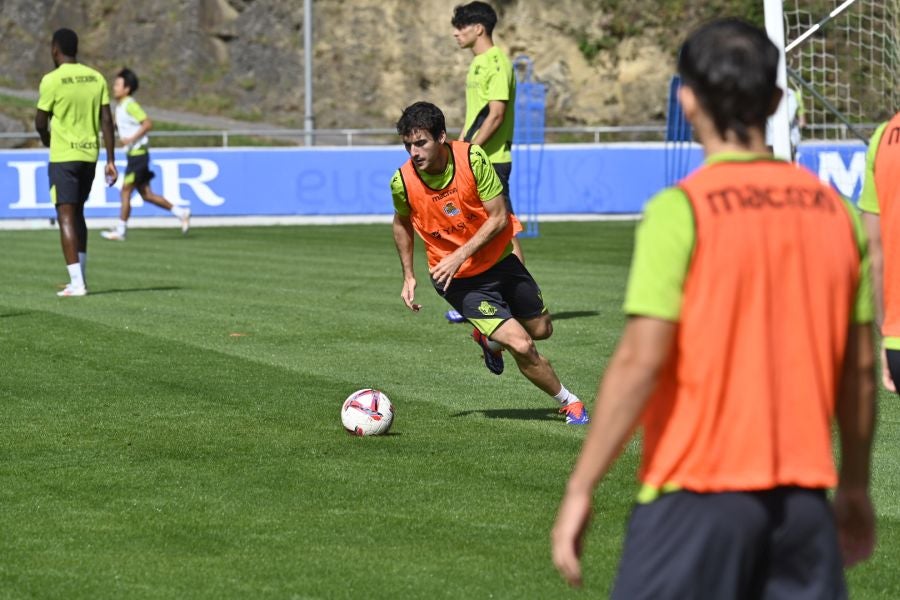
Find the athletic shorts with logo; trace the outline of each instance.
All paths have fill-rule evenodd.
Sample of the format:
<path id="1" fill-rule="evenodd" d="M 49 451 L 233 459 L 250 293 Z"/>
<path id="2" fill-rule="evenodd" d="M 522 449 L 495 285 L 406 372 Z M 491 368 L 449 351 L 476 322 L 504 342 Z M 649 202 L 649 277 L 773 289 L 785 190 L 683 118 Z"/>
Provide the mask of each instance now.
<path id="1" fill-rule="evenodd" d="M 51 201 L 54 205 L 65 204 L 84 204 L 87 200 L 92 186 L 96 171 L 96 162 L 70 161 L 68 162 L 49 162 L 48 169 Z"/>
<path id="2" fill-rule="evenodd" d="M 149 182 L 155 175 L 149 168 L 150 161 L 149 152 L 140 154 L 127 156 L 127 164 L 124 179 L 124 184 L 132 184 L 136 186 L 140 186 Z"/>
<path id="3" fill-rule="evenodd" d="M 489 269 L 475 276 L 463 278 L 454 278 L 446 291 L 432 281 L 437 292 L 456 310 L 486 336 L 490 336 L 498 326 L 509 318 L 527 319 L 539 316 L 547 312 L 538 284 L 515 255 L 510 254 Z"/>
<path id="4" fill-rule="evenodd" d="M 787 486 L 764 491 L 703 494 L 685 491 L 666 493 L 650 503 L 636 505 L 629 522 L 620 565 L 612 596 L 616 600 L 708 598 L 716 599 L 817 600 L 845 599 L 847 594 L 833 513 L 823 490 Z"/>

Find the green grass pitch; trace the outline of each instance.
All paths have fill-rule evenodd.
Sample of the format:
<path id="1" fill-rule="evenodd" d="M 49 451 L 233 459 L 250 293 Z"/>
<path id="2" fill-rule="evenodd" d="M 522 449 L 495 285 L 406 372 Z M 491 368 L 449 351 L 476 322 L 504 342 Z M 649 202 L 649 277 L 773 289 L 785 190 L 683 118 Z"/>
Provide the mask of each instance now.
<path id="1" fill-rule="evenodd" d="M 91 231 L 87 298 L 59 299 L 53 294 L 66 278 L 56 231 L 0 232 L 0 598 L 577 598 L 556 575 L 549 557 L 549 528 L 584 430 L 566 427 L 551 400 L 532 387 L 510 364 L 500 378 L 488 373 L 466 327 L 444 322 L 445 305 L 428 284 L 421 247 L 417 249 L 421 314 L 412 314 L 401 304 L 399 265 L 388 225 L 195 229 L 185 239 L 175 230 L 132 230 L 126 244 L 107 242 Z M 624 321 L 620 312 L 634 223 L 542 223 L 540 237 L 523 241 L 527 261 L 556 317 L 554 338 L 538 344 L 568 386 L 590 404 Z M 872 561 L 849 572 L 852 598 L 900 597 L 900 463 L 900 400 L 882 392 L 874 475 L 874 496 L 879 517 L 879 547 Z M 632 442 L 596 497 L 596 513 L 585 552 L 586 588 L 592 598 L 608 594 L 635 485 L 638 442 Z M 389 395 L 398 410 L 391 436 L 354 439 L 341 429 L 338 407 L 350 391 L 375 386 Z"/>

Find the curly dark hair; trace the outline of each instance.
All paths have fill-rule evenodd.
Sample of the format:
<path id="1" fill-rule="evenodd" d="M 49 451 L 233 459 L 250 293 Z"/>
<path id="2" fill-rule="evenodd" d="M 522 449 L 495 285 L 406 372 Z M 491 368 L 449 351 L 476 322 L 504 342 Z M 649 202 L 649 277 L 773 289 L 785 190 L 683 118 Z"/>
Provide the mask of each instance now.
<path id="1" fill-rule="evenodd" d="M 419 101 L 405 108 L 401 116 L 396 125 L 398 134 L 405 137 L 409 135 L 415 130 L 421 130 L 428 131 L 436 141 L 446 130 L 444 113 L 435 105 L 424 101 Z"/>

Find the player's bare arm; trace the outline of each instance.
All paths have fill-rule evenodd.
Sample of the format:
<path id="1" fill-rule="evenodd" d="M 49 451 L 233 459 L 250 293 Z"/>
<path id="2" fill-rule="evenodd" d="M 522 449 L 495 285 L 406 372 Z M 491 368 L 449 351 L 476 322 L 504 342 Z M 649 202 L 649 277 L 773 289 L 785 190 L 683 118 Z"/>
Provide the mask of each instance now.
<path id="1" fill-rule="evenodd" d="M 593 492 L 599 482 L 609 469 L 632 432 L 656 384 L 659 374 L 671 351 L 677 327 L 675 323 L 659 319 L 643 317 L 632 317 L 628 321 L 620 341 L 603 378 L 595 404 L 595 411 L 581 452 L 568 483 L 551 536 L 553 561 L 559 572 L 570 585 L 581 586 L 580 554 L 583 534 L 590 518 Z"/>
<path id="2" fill-rule="evenodd" d="M 122 138 L 120 141 L 120 145 L 124 147 L 129 145 L 140 139 L 150 131 L 152 130 L 153 126 L 152 120 L 148 117 L 141 122 L 140 128 L 136 131 L 134 135 L 127 138 Z"/>
<path id="3" fill-rule="evenodd" d="M 421 305 L 415 303 L 415 290 L 417 283 L 415 278 L 413 262 L 414 234 L 412 223 L 409 217 L 395 214 L 393 221 L 393 234 L 401 264 L 403 275 L 403 284 L 401 292 L 401 297 L 407 307 L 416 313 L 421 309 Z"/>
<path id="4" fill-rule="evenodd" d="M 469 240 L 430 269 L 430 274 L 438 285 L 443 285 L 444 291 L 448 288 L 452 279 L 465 261 L 485 245 L 505 228 L 509 219 L 505 201 L 502 194 L 484 203 L 488 218 L 475 234 Z"/>
<path id="5" fill-rule="evenodd" d="M 472 143 L 483 146 L 494 134 L 502 124 L 506 110 L 507 101 L 492 100 L 488 102 L 489 112 L 487 116 L 476 134 L 472 139 Z"/>
<path id="6" fill-rule="evenodd" d="M 864 211 L 862 211 L 862 220 L 868 239 L 868 249 L 877 328 L 880 330 L 884 317 L 883 282 L 884 278 L 883 270 L 884 260 L 883 246 L 881 236 L 880 215 Z M 897 392 L 896 386 L 890 374 L 885 349 L 881 350 L 881 376 L 882 384 L 888 391 Z"/>
<path id="7" fill-rule="evenodd" d="M 105 104 L 100 107 L 100 122 L 106 154 L 105 176 L 108 185 L 112 186 L 115 182 L 118 176 L 117 169 L 115 165 L 115 128 L 109 104 Z"/>
<path id="8" fill-rule="evenodd" d="M 45 111 L 37 108 L 34 121 L 35 128 L 40 137 L 42 144 L 46 147 L 50 147 L 50 134 L 49 125 L 50 115 Z"/>
<path id="9" fill-rule="evenodd" d="M 834 507 L 839 539 L 845 565 L 851 566 L 870 557 L 875 546 L 875 525 L 874 512 L 869 494 L 871 451 L 874 434 L 876 413 L 874 371 L 874 342 L 871 324 L 854 324 L 849 332 L 846 352 L 837 400 L 836 413 L 840 433 L 841 453 L 840 477 L 834 500 Z"/>

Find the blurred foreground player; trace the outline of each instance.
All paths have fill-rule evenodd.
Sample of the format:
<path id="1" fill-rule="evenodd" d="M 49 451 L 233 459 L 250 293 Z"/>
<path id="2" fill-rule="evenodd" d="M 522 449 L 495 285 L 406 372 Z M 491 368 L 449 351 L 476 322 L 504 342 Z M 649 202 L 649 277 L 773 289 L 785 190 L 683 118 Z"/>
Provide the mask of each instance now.
<path id="1" fill-rule="evenodd" d="M 877 128 L 870 141 L 867 153 L 865 180 L 858 204 L 863 213 L 863 220 L 868 235 L 876 310 L 876 320 L 883 336 L 882 345 L 882 382 L 888 390 L 897 392 L 896 382 L 900 380 L 900 111 L 894 117 Z"/>
<path id="2" fill-rule="evenodd" d="M 875 421 L 871 287 L 864 231 L 855 210 L 810 172 L 774 158 L 765 150 L 765 124 L 781 97 L 775 82 L 779 53 L 763 31 L 740 20 L 719 20 L 700 28 L 682 45 L 678 65 L 683 84 L 678 98 L 706 153 L 703 167 L 649 201 L 638 232 L 625 304 L 629 320 L 601 384 L 592 424 L 568 483 L 552 534 L 553 563 L 572 585 L 581 584 L 580 546 L 591 513 L 592 493 L 640 419 L 643 426 L 642 488 L 629 522 L 613 598 L 845 598 L 843 568 L 869 557 L 874 546 L 874 515 L 868 492 L 871 446 Z M 840 429 L 841 467 L 837 476 L 832 455 L 831 426 L 835 414 Z M 837 484 L 832 506 L 825 491 Z"/>

